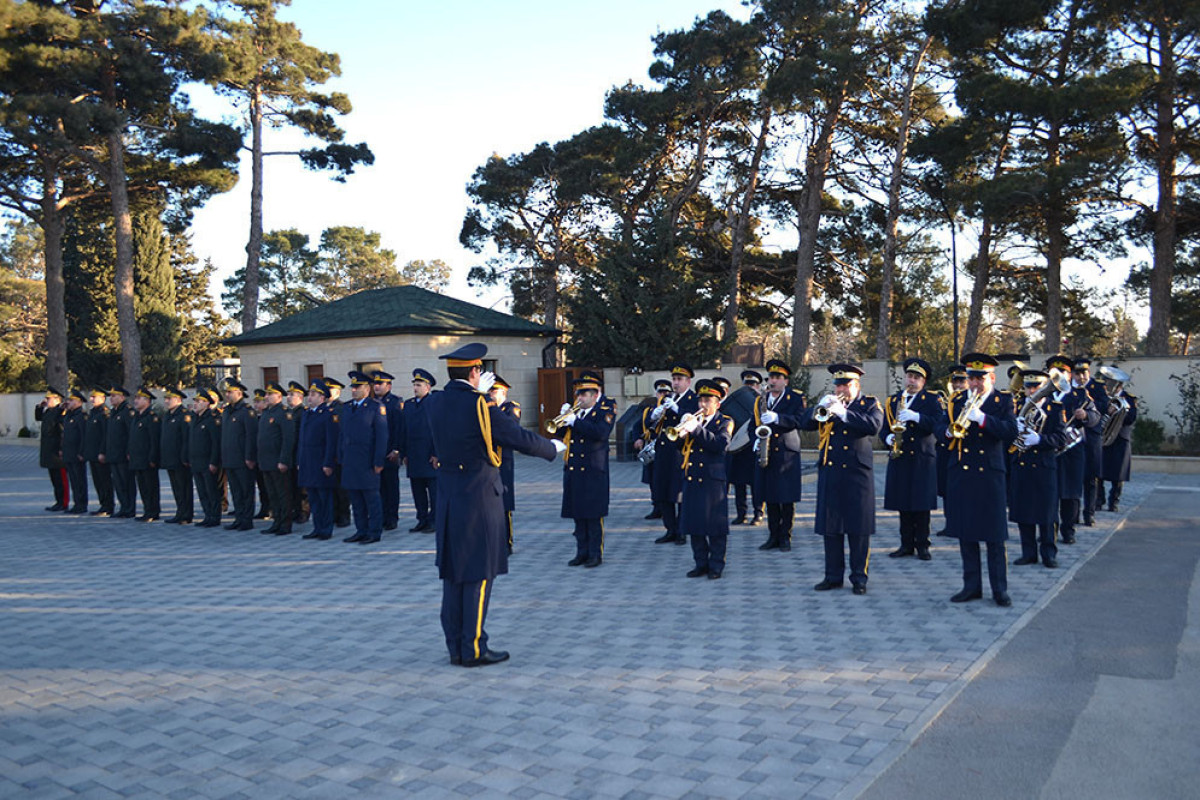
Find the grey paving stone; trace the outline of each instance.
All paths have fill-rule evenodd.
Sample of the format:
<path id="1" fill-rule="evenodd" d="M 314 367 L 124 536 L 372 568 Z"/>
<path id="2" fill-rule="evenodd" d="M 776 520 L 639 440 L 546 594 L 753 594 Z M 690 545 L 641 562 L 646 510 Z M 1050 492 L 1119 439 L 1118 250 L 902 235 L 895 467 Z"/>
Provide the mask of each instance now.
<path id="1" fill-rule="evenodd" d="M 16 634 L 0 654 L 0 796 L 197 797 L 225 800 L 315 797 L 833 797 L 936 711 L 970 668 L 1041 598 L 1049 596 L 1121 518 L 1105 514 L 1060 552 L 1061 570 L 1011 570 L 1012 609 L 946 603 L 960 581 L 956 544 L 935 539 L 932 562 L 879 557 L 896 543 L 897 515 L 878 508 L 869 596 L 811 591 L 821 572 L 820 541 L 812 535 L 813 485 L 805 485 L 791 554 L 759 552 L 764 527 L 731 531 L 728 568 L 722 582 L 689 581 L 690 549 L 652 544 L 662 526 L 641 519 L 650 507 L 638 464 L 612 463 L 605 565 L 585 573 L 565 567 L 574 545 L 559 512 L 561 465 L 517 457 L 516 553 L 493 595 L 488 627 L 494 646 L 513 651 L 510 663 L 478 671 L 448 666 L 437 617 L 440 594 L 430 536 L 396 532 L 372 552 L 342 544 L 51 515 L 41 511 L 50 488 L 32 450 L 0 444 L 0 478 L 7 493 L 0 511 L 0 626 Z M 1125 488 L 1125 507 L 1134 508 L 1159 478 L 1138 474 Z M 401 520 L 414 514 L 405 488 Z"/>

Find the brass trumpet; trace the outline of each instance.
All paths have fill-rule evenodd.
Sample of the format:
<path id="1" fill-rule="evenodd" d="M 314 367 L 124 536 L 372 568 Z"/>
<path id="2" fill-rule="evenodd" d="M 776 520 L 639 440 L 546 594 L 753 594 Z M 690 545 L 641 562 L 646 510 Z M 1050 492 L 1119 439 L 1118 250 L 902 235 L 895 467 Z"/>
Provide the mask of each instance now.
<path id="1" fill-rule="evenodd" d="M 689 413 L 684 415 L 676 426 L 668 427 L 665 431 L 665 435 L 668 440 L 673 442 L 682 437 L 687 435 L 687 431 L 682 430 L 685 424 L 696 418 L 696 415 Z"/>
<path id="2" fill-rule="evenodd" d="M 567 414 L 563 414 L 545 422 L 545 430 L 552 435 L 556 433 L 563 425 L 567 417 L 571 414 L 577 413 L 581 406 L 577 403 L 570 408 Z"/>
<path id="3" fill-rule="evenodd" d="M 950 425 L 950 433 L 953 438 L 960 439 L 965 438 L 971 423 L 969 415 L 972 411 L 978 408 L 982 405 L 985 395 L 982 393 L 976 393 L 972 392 L 967 395 L 966 401 L 959 415 Z"/>

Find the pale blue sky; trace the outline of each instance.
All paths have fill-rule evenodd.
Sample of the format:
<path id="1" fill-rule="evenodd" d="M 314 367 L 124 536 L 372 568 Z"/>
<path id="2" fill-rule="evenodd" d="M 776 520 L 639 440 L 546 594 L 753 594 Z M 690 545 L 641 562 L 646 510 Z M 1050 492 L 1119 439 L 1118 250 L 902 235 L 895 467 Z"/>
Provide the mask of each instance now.
<path id="1" fill-rule="evenodd" d="M 467 300 L 506 307 L 503 293 L 478 294 L 466 286 L 466 270 L 483 259 L 459 246 L 458 235 L 467 204 L 464 188 L 475 168 L 494 152 L 505 156 L 524 151 L 542 141 L 556 141 L 600 122 L 605 91 L 628 80 L 646 84 L 656 31 L 684 28 L 717 7 L 743 19 L 749 13 L 737 2 L 714 0 L 615 0 L 596 2 L 539 0 L 420 2 L 416 0 L 296 0 L 284 16 L 297 24 L 309 44 L 341 54 L 342 76 L 334 86 L 349 95 L 356 109 L 343 120 L 349 142 L 367 141 L 377 157 L 375 164 L 340 184 L 319 173 L 306 172 L 291 156 L 267 159 L 265 176 L 264 229 L 296 227 L 317 241 L 324 227 L 350 224 L 381 232 L 384 245 L 397 253 L 398 261 L 442 258 L 455 269 L 451 292 Z M 249 167 L 243 162 L 243 178 L 233 191 L 212 200 L 197 214 L 193 229 L 195 252 L 219 266 L 213 294 L 219 294 L 221 280 L 244 263 L 248 231 Z M 289 149 L 298 143 L 293 137 L 275 131 L 268 140 L 267 149 Z M 210 114 L 228 114 L 210 101 L 199 97 L 201 109 Z"/>

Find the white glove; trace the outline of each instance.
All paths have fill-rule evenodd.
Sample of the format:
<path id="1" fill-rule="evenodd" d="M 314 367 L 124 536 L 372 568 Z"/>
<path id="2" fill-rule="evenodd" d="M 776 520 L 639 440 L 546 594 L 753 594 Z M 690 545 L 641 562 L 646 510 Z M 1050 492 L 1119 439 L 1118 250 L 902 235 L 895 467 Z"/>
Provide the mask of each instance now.
<path id="1" fill-rule="evenodd" d="M 652 421 L 656 422 L 662 417 L 665 412 L 665 408 L 662 406 L 658 406 L 653 409 L 650 417 Z"/>
<path id="2" fill-rule="evenodd" d="M 889 433 L 885 439 L 885 443 L 890 447 L 894 445 L 895 439 L 895 434 Z"/>
<path id="3" fill-rule="evenodd" d="M 694 416 L 689 419 L 681 426 L 685 433 L 690 433 L 696 430 L 700 424 L 700 420 L 698 416 Z"/>
<path id="4" fill-rule="evenodd" d="M 843 421 L 845 421 L 847 414 L 847 408 L 840 400 L 836 400 L 835 402 L 829 405 L 829 411 L 833 414 L 837 416 Z"/>
<path id="5" fill-rule="evenodd" d="M 562 420 L 561 425 L 567 427 L 572 427 L 578 416 L 573 412 L 567 412 Z"/>
<path id="6" fill-rule="evenodd" d="M 776 423 L 779 418 L 777 413 L 769 410 L 761 413 L 760 418 L 761 422 L 768 425 Z"/>
<path id="7" fill-rule="evenodd" d="M 567 448 L 565 444 L 561 440 L 553 439 L 552 442 L 555 448 L 556 454 L 560 454 L 564 452 Z"/>
<path id="8" fill-rule="evenodd" d="M 902 423 L 915 422 L 919 422 L 920 416 L 917 412 L 907 408 L 900 411 L 896 416 L 897 420 Z"/>
<path id="9" fill-rule="evenodd" d="M 837 400 L 836 395 L 831 394 L 827 394 L 821 398 L 818 404 L 819 406 L 828 407 Z"/>
<path id="10" fill-rule="evenodd" d="M 1040 443 L 1041 439 L 1040 435 L 1038 432 L 1030 430 L 1024 434 L 1023 439 L 1026 448 L 1033 447 Z"/>
<path id="11" fill-rule="evenodd" d="M 678 412 L 679 406 L 675 399 L 669 396 L 662 405 L 673 412 Z"/>
<path id="12" fill-rule="evenodd" d="M 485 371 L 480 374 L 478 388 L 477 386 L 479 392 L 485 394 L 491 389 L 495 382 L 495 374 L 489 371 Z"/>
<path id="13" fill-rule="evenodd" d="M 566 415 L 571 411 L 572 407 L 569 403 L 564 403 L 560 408 L 559 416 Z"/>
<path id="14" fill-rule="evenodd" d="M 978 423 L 982 423 L 986 417 L 980 408 L 973 408 L 968 414 L 968 419 L 973 422 Z"/>

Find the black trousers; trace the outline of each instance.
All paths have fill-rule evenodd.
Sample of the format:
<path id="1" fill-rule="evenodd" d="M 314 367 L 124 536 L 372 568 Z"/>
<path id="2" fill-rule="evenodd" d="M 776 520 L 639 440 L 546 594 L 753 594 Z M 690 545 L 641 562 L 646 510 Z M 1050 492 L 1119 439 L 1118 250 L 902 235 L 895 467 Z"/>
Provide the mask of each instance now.
<path id="1" fill-rule="evenodd" d="M 1104 499 L 1103 481 L 1098 476 L 1089 475 L 1085 476 L 1082 514 L 1085 524 L 1094 521 L 1095 511 L 1098 505 L 1103 505 Z"/>
<path id="2" fill-rule="evenodd" d="M 219 522 L 221 518 L 221 503 L 222 497 L 219 476 L 205 469 L 191 473 L 193 479 L 203 515 L 203 521 L 212 523 Z"/>
<path id="3" fill-rule="evenodd" d="M 255 470 L 255 482 L 257 487 L 258 509 L 256 516 L 267 516 L 270 511 L 270 499 L 263 471 Z"/>
<path id="4" fill-rule="evenodd" d="M 769 540 L 778 544 L 791 543 L 794 516 L 794 503 L 766 503 L 769 536 Z"/>
<path id="5" fill-rule="evenodd" d="M 436 478 L 415 478 L 409 477 L 409 481 L 417 517 L 417 524 L 422 525 L 435 525 L 436 491 Z"/>
<path id="6" fill-rule="evenodd" d="M 112 478 L 113 487 L 118 505 L 118 515 L 125 515 L 132 516 L 136 510 L 136 486 L 133 472 L 127 461 L 118 461 L 111 464 Z"/>
<path id="7" fill-rule="evenodd" d="M 192 481 L 190 468 L 185 467 L 167 469 L 167 472 L 173 498 L 176 506 L 175 519 L 186 522 L 192 522 L 194 515 L 194 498 L 192 488 Z"/>
<path id="8" fill-rule="evenodd" d="M 84 511 L 88 508 L 87 462 L 78 459 L 67 462 L 66 469 L 70 491 L 71 505 L 72 510 Z"/>
<path id="9" fill-rule="evenodd" d="M 160 481 L 158 468 L 153 469 L 139 469 L 135 470 L 137 489 L 142 501 L 143 515 L 150 517 L 161 517 Z"/>
<path id="10" fill-rule="evenodd" d="M 928 550 L 930 546 L 930 511 L 899 511 L 900 525 L 901 548 L 909 551 L 920 550 Z"/>
<path id="11" fill-rule="evenodd" d="M 241 527 L 253 526 L 255 495 L 255 478 L 252 472 L 247 466 L 236 467 L 226 468 L 225 472 L 230 491 L 233 508 L 234 522 Z"/>
<path id="12" fill-rule="evenodd" d="M 89 464 L 94 488 L 96 493 L 100 511 L 110 513 L 114 510 L 113 504 L 114 500 L 111 468 L 109 464 L 91 460 Z"/>
<path id="13" fill-rule="evenodd" d="M 763 514 L 763 504 L 757 492 L 753 483 L 749 484 L 734 484 L 735 494 L 735 508 L 738 519 L 752 518 L 750 516 L 761 518 Z M 747 494 L 750 494 L 750 507 L 747 506 Z"/>
<path id="14" fill-rule="evenodd" d="M 276 468 L 259 471 L 267 490 L 268 502 L 273 523 L 272 528 L 281 532 L 290 532 L 292 528 L 292 513 L 291 480 L 289 473 L 282 473 Z"/>
<path id="15" fill-rule="evenodd" d="M 334 492 L 334 518 L 336 527 L 348 527 L 351 523 L 351 509 L 349 493 L 342 486 L 342 468 L 339 463 L 335 468 L 335 474 L 336 486 Z"/>
<path id="16" fill-rule="evenodd" d="M 1080 507 L 1080 500 L 1074 499 L 1060 499 L 1060 532 L 1064 538 L 1074 536 L 1079 515 Z"/>
<path id="17" fill-rule="evenodd" d="M 850 582 L 855 585 L 865 585 L 868 577 L 870 537 L 861 535 L 823 535 L 825 562 L 825 580 L 843 583 L 846 568 L 845 551 L 849 550 L 850 572 Z"/>
<path id="18" fill-rule="evenodd" d="M 441 620 L 447 646 L 451 659 L 471 660 L 477 658 L 487 651 L 488 636 L 484 627 L 493 581 L 489 580 L 461 584 L 444 579 L 441 612 Z"/>
<path id="19" fill-rule="evenodd" d="M 962 558 L 964 590 L 971 592 L 982 592 L 982 574 L 980 542 L 960 540 L 960 553 Z M 989 580 L 993 595 L 1007 592 L 1007 564 L 1006 547 L 1004 542 L 987 542 L 987 559 Z"/>
<path id="20" fill-rule="evenodd" d="M 55 505 L 65 508 L 69 500 L 68 492 L 69 487 L 66 469 L 61 467 L 47 469 L 48 473 L 51 482 Z"/>
<path id="21" fill-rule="evenodd" d="M 1108 507 L 1111 508 L 1115 506 L 1119 503 L 1122 494 L 1123 482 L 1119 481 L 1112 481 L 1108 496 Z M 1103 495 L 1103 482 L 1101 482 L 1100 487 L 1101 499 Z"/>
<path id="22" fill-rule="evenodd" d="M 297 465 L 293 464 L 288 474 L 290 478 L 292 504 L 291 517 L 293 522 L 300 523 L 307 521 L 310 516 L 310 509 L 306 489 L 298 485 L 298 472 Z"/>
<path id="23" fill-rule="evenodd" d="M 1036 560 L 1040 559 L 1044 563 L 1057 557 L 1057 550 L 1053 526 L 1049 525 L 1019 524 L 1022 558 Z"/>
<path id="24" fill-rule="evenodd" d="M 574 535 L 576 542 L 576 557 L 591 560 L 601 560 L 603 556 L 604 542 L 603 518 L 593 519 L 574 519 Z"/>
<path id="25" fill-rule="evenodd" d="M 398 526 L 400 496 L 399 465 L 387 461 L 380 475 L 380 492 L 383 509 L 382 514 L 384 528 L 389 530 Z"/>

